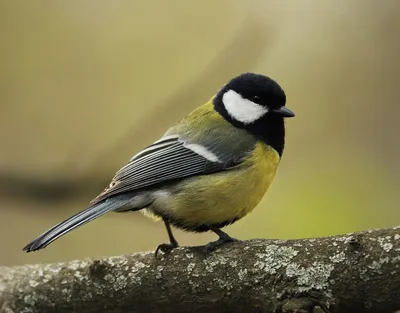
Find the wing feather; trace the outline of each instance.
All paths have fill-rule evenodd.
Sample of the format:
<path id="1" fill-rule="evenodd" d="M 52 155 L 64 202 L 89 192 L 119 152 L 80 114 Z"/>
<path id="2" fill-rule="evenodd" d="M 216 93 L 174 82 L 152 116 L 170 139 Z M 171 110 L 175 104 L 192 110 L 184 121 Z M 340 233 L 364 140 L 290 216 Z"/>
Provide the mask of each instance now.
<path id="1" fill-rule="evenodd" d="M 101 194 L 91 201 L 92 204 L 96 204 L 113 195 L 125 192 L 132 191 L 165 182 L 195 175 L 205 174 L 223 170 L 227 168 L 226 162 L 220 162 L 212 161 L 204 156 L 187 147 L 186 141 L 181 140 L 176 136 L 169 136 L 154 143 L 134 156 L 129 163 L 120 169 L 114 177 L 111 183 Z"/>

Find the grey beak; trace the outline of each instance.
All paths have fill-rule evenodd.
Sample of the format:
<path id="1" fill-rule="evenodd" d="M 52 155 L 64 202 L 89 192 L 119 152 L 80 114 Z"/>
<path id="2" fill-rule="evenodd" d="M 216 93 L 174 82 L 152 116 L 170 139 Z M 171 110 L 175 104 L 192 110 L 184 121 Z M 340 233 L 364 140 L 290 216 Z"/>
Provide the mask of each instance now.
<path id="1" fill-rule="evenodd" d="M 281 108 L 276 110 L 273 110 L 271 111 L 277 114 L 282 116 L 283 117 L 294 117 L 295 115 L 291 110 L 283 106 Z"/>

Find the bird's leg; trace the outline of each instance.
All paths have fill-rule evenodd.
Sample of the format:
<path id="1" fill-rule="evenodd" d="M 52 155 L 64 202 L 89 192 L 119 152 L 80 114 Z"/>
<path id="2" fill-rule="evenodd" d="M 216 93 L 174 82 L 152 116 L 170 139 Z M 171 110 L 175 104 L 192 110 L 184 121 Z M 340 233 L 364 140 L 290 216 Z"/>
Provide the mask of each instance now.
<path id="1" fill-rule="evenodd" d="M 170 243 L 163 243 L 158 246 L 155 252 L 155 256 L 156 258 L 159 251 L 160 250 L 164 253 L 166 253 L 179 246 L 177 240 L 174 238 L 171 227 L 168 221 L 164 218 L 163 219 L 164 223 L 169 237 Z"/>
<path id="2" fill-rule="evenodd" d="M 210 230 L 217 234 L 219 237 L 219 239 L 215 241 L 213 241 L 209 243 L 204 247 L 204 251 L 205 255 L 207 255 L 215 250 L 221 246 L 227 243 L 231 242 L 238 241 L 238 240 L 230 236 L 229 235 L 218 228 L 212 227 L 210 227 Z"/>

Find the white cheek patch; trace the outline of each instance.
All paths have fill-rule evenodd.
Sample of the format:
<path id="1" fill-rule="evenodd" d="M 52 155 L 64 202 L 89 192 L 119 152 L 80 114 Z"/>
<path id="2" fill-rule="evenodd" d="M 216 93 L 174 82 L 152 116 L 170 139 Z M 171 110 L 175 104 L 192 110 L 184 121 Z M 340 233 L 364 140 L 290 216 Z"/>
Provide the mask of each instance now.
<path id="1" fill-rule="evenodd" d="M 226 109 L 228 113 L 232 118 L 245 124 L 249 124 L 253 123 L 259 119 L 268 112 L 268 109 L 260 105 L 242 97 L 241 95 L 232 90 L 228 90 L 230 91 L 225 92 L 223 96 L 222 100 Z"/>

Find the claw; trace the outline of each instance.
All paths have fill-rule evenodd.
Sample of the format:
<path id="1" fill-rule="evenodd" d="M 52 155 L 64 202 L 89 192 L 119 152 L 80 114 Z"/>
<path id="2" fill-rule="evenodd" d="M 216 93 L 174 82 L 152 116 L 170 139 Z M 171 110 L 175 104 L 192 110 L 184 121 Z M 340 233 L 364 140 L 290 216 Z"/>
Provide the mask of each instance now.
<path id="1" fill-rule="evenodd" d="M 163 243 L 159 245 L 155 251 L 155 257 L 156 259 L 159 251 L 160 251 L 164 253 L 165 254 L 170 252 L 174 249 L 178 247 L 178 244 L 176 243 Z"/>
<path id="2" fill-rule="evenodd" d="M 206 245 L 204 246 L 203 251 L 203 252 L 206 258 L 211 252 L 212 252 L 216 250 L 222 246 L 228 243 L 234 242 L 238 240 L 229 236 L 223 236 L 225 237 L 220 237 L 218 240 L 210 242 Z"/>

